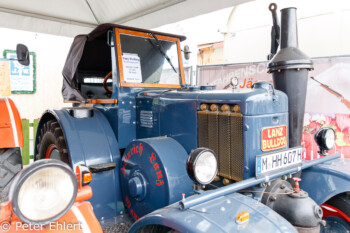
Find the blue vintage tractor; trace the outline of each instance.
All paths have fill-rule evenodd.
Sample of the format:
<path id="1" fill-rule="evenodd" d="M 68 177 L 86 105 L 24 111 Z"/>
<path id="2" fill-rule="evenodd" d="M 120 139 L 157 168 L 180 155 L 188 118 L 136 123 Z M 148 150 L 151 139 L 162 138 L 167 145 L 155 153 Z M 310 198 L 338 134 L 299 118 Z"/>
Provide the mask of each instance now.
<path id="1" fill-rule="evenodd" d="M 334 144 L 334 130 L 325 128 L 316 135 L 322 157 L 313 161 L 302 161 L 301 139 L 308 70 L 313 68 L 312 61 L 297 48 L 296 8 L 282 9 L 281 28 L 281 46 L 276 55 L 272 55 L 268 70 L 273 75 L 274 86 L 268 82 L 257 82 L 248 92 L 236 89 L 218 91 L 209 86 L 194 87 L 185 85 L 180 42 L 186 39 L 181 36 L 112 24 L 101 25 L 87 35 L 79 35 L 73 41 L 63 72 L 63 95 L 65 102 L 73 102 L 73 107 L 46 111 L 41 118 L 36 139 L 36 160 L 48 158 L 60 159 L 74 168 L 79 165 L 87 166 L 93 174 L 91 185 L 93 192 L 92 203 L 96 215 L 103 226 L 113 225 L 117 227 L 132 220 L 131 232 L 312 232 L 349 230 L 350 204 L 348 194 L 350 190 L 350 163 L 336 155 L 326 155 Z M 231 85 L 238 85 L 234 78 Z M 323 208 L 327 214 L 323 217 Z M 184 50 L 186 57 L 189 50 Z"/>

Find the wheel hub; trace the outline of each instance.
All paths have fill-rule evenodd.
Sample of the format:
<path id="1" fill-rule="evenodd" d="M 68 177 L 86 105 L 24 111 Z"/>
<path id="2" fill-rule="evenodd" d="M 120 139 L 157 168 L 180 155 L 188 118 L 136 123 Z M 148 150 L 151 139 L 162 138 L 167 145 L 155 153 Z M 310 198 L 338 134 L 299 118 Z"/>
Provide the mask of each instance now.
<path id="1" fill-rule="evenodd" d="M 61 160 L 59 151 L 56 145 L 54 144 L 50 144 L 47 149 L 46 151 L 45 158 L 48 159 L 52 159 Z"/>

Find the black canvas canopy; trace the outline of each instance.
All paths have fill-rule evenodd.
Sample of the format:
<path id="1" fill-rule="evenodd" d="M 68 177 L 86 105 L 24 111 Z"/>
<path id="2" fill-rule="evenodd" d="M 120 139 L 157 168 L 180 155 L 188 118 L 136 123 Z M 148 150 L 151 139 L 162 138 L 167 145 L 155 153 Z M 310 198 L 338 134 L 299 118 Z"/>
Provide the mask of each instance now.
<path id="1" fill-rule="evenodd" d="M 113 28 L 118 28 L 149 33 L 155 33 L 155 34 L 179 38 L 181 42 L 187 38 L 183 36 L 181 36 L 148 30 L 113 24 L 101 24 L 88 34 L 80 35 L 76 36 L 74 39 L 68 54 L 62 73 L 64 79 L 63 80 L 62 94 L 65 101 L 76 101 L 84 103 L 88 100 L 84 98 L 77 85 L 77 73 L 78 67 L 82 67 L 87 70 L 91 67 L 98 66 L 97 70 L 107 72 L 111 70 L 111 61 L 110 48 L 107 44 L 107 32 Z"/>

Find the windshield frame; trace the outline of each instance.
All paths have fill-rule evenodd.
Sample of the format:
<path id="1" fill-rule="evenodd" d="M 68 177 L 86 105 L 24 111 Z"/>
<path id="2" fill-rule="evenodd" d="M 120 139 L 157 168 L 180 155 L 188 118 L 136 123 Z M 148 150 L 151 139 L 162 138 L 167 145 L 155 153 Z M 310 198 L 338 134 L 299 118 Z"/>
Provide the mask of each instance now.
<path id="1" fill-rule="evenodd" d="M 115 28 L 116 42 L 117 58 L 119 75 L 120 87 L 131 87 L 154 88 L 172 88 L 176 89 L 181 88 L 181 84 L 185 84 L 185 81 L 183 69 L 182 56 L 180 44 L 180 39 L 175 37 L 163 36 L 164 35 L 154 34 L 160 40 L 176 42 L 177 48 L 178 58 L 180 77 L 180 84 L 165 84 L 143 83 L 129 83 L 124 81 L 124 77 L 122 59 L 122 54 L 121 45 L 120 34 L 133 35 L 131 36 L 144 37 L 154 39 L 151 33 L 130 30 L 118 28 Z"/>

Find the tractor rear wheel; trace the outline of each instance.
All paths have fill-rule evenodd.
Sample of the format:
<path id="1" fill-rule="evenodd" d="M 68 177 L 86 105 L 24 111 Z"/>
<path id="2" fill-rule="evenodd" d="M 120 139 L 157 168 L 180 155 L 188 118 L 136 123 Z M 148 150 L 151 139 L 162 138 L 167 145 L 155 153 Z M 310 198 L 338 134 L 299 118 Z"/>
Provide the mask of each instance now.
<path id="1" fill-rule="evenodd" d="M 20 148 L 9 148 L 5 149 L 0 149 L 0 203 L 7 201 L 8 201 L 8 194 L 11 182 L 14 177 L 22 168 L 22 160 L 21 155 Z"/>
<path id="2" fill-rule="evenodd" d="M 38 138 L 37 149 L 38 153 L 36 157 L 37 160 L 42 159 L 55 159 L 60 160 L 64 162 L 70 166 L 70 163 L 66 144 L 62 129 L 58 122 L 55 120 L 51 120 L 44 123 L 44 124 L 39 133 L 40 133 Z"/>

